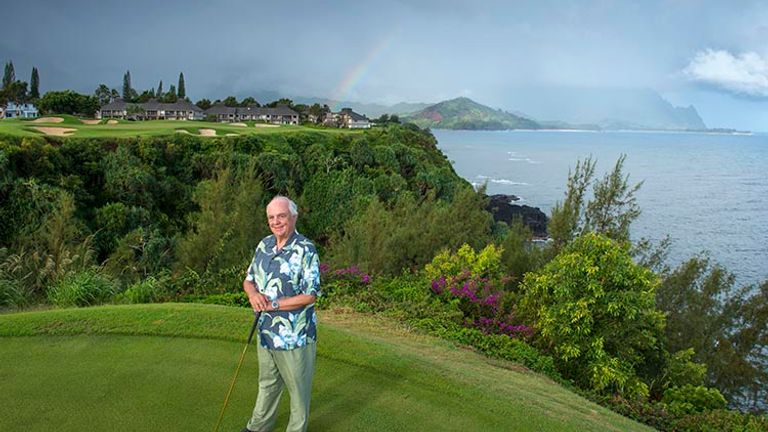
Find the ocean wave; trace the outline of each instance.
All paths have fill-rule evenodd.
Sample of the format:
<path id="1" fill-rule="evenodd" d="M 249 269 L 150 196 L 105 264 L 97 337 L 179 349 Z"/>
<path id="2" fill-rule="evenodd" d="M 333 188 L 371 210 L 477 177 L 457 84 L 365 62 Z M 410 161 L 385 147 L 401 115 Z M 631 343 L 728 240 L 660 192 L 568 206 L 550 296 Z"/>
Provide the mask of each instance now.
<path id="1" fill-rule="evenodd" d="M 533 160 L 529 158 L 521 158 L 511 157 L 507 160 L 515 162 L 525 162 L 531 164 L 541 164 L 541 162 Z"/>
<path id="2" fill-rule="evenodd" d="M 531 184 L 524 182 L 519 182 L 511 180 L 505 179 L 490 179 L 489 181 L 492 183 L 508 185 L 516 185 L 527 186 Z"/>

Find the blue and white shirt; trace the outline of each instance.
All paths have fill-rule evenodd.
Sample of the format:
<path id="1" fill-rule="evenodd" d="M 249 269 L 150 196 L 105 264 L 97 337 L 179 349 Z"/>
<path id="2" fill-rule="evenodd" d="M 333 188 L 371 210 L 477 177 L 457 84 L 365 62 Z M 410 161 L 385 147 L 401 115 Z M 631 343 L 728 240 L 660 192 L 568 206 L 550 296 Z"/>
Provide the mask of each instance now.
<path id="1" fill-rule="evenodd" d="M 298 232 L 294 232 L 280 251 L 277 247 L 275 235 L 266 236 L 257 246 L 253 259 L 247 271 L 246 281 L 254 282 L 257 290 L 271 301 L 302 294 L 321 296 L 320 283 L 319 258 L 314 244 Z M 316 343 L 317 323 L 314 302 L 300 309 L 289 311 L 262 311 L 259 322 L 260 345 L 266 349 L 289 350 L 304 346 L 308 343 Z"/>

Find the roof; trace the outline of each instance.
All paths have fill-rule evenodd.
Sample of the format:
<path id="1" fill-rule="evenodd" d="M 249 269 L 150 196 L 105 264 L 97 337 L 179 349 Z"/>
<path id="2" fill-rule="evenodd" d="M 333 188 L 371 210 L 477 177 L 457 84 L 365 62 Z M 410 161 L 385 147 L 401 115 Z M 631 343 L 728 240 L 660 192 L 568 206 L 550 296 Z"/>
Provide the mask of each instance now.
<path id="1" fill-rule="evenodd" d="M 222 114 L 236 114 L 239 108 L 235 107 L 231 107 L 227 106 L 222 103 L 215 104 L 205 111 L 206 114 L 213 114 L 217 115 Z"/>
<path id="2" fill-rule="evenodd" d="M 365 116 L 357 113 L 348 108 L 344 108 L 346 109 L 342 109 L 341 114 L 347 115 L 348 116 L 354 121 L 369 121 L 369 119 Z"/>
<path id="3" fill-rule="evenodd" d="M 287 106 L 283 105 L 278 106 L 273 108 L 257 108 L 264 114 L 274 115 L 293 116 L 298 116 L 298 113 Z"/>

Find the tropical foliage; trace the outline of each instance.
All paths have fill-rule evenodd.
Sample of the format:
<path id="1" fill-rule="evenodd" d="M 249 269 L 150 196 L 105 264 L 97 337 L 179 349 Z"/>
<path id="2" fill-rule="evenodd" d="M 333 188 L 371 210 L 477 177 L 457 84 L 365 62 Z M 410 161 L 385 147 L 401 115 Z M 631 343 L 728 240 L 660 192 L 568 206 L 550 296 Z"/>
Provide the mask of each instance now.
<path id="1" fill-rule="evenodd" d="M 724 411 L 723 406 L 765 410 L 767 309 L 768 285 L 737 287 L 731 274 L 700 256 L 670 271 L 663 263 L 664 246 L 630 239 L 630 228 L 640 211 L 634 197 L 640 185 L 631 185 L 623 170 L 623 157 L 605 177 L 595 180 L 595 160 L 580 161 L 569 177 L 565 199 L 554 208 L 550 225 L 551 243 L 535 243 L 527 227 L 492 222 L 484 196 L 458 177 L 429 131 L 395 123 L 365 132 L 294 130 L 290 132 L 207 138 L 184 135 L 120 138 L 0 137 L 0 308 L 19 309 L 45 303 L 57 306 L 86 306 L 106 302 L 191 301 L 249 306 L 240 288 L 254 248 L 267 231 L 263 206 L 277 193 L 294 197 L 299 207 L 298 231 L 314 241 L 320 253 L 324 295 L 317 305 L 391 316 L 406 325 L 472 347 L 490 356 L 516 361 L 629 416 L 665 430 L 707 430 L 708 425 L 746 425 L 744 430 L 765 424 L 763 418 Z"/>

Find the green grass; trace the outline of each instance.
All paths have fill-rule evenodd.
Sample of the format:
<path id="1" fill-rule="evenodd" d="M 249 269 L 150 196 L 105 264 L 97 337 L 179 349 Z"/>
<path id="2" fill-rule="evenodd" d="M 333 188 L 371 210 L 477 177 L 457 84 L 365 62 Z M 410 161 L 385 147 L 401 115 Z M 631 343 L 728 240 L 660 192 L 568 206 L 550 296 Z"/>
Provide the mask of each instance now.
<path id="1" fill-rule="evenodd" d="M 187 430 L 204 431 L 213 429 L 253 318 L 246 309 L 208 305 L 166 304 L 158 305 L 119 306 L 28 312 L 0 315 L 0 407 L 0 431 L 49 431 L 113 430 L 126 431 Z M 581 398 L 545 378 L 507 362 L 495 361 L 444 341 L 405 330 L 382 318 L 321 310 L 317 366 L 310 423 L 311 431 L 341 431 L 512 430 L 516 431 L 649 430 L 644 427 Z M 256 349 L 250 349 L 226 414 L 222 430 L 241 430 L 255 402 L 257 383 Z M 284 428 L 288 417 L 287 399 L 281 405 L 277 430 Z"/>
<path id="2" fill-rule="evenodd" d="M 306 131 L 319 129 L 293 125 L 269 126 L 257 125 L 253 122 L 247 122 L 245 127 L 224 123 L 200 121 L 163 120 L 137 121 L 117 120 L 117 124 L 107 124 L 107 120 L 103 120 L 98 124 L 93 125 L 85 124 L 78 118 L 70 115 L 51 114 L 44 117 L 59 117 L 65 120 L 59 123 L 49 122 L 37 122 L 26 119 L 6 119 L 0 120 L 0 134 L 19 136 L 43 136 L 47 135 L 34 127 L 58 127 L 76 129 L 73 133 L 66 135 L 73 137 L 124 137 L 147 136 L 166 136 L 178 133 L 189 133 L 200 136 L 200 129 L 212 129 L 216 131 L 216 136 L 221 137 L 229 134 L 244 135 L 281 133 Z M 329 128 L 321 130 L 331 133 L 359 133 L 359 131 Z"/>

